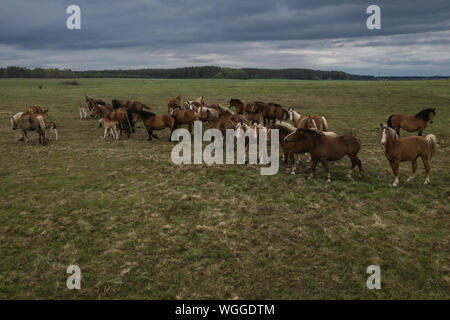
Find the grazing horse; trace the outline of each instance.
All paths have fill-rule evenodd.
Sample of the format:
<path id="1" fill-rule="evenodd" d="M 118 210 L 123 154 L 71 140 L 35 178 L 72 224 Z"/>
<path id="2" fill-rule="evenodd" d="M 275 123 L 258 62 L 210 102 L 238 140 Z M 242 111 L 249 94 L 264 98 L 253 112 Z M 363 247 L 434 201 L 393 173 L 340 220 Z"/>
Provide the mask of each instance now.
<path id="1" fill-rule="evenodd" d="M 306 116 L 302 116 L 293 109 L 291 107 L 288 111 L 289 115 L 289 118 L 292 122 L 294 126 L 298 128 L 302 128 L 317 129 L 324 132 L 328 131 L 328 126 L 327 121 L 325 117 L 320 117 L 315 115 L 311 116 L 312 115 Z"/>
<path id="2" fill-rule="evenodd" d="M 392 128 L 380 124 L 381 143 L 385 146 L 385 155 L 388 160 L 389 161 L 395 177 L 393 187 L 397 187 L 399 183 L 398 175 L 400 162 L 407 161 L 412 161 L 412 172 L 407 181 L 409 181 L 414 178 L 417 168 L 417 158 L 420 157 L 423 161 L 426 173 L 426 178 L 423 184 L 428 184 L 430 181 L 429 174 L 430 176 L 430 166 L 429 162 L 434 152 L 437 145 L 436 138 L 434 135 L 430 134 L 424 138 L 421 136 L 412 136 L 404 138 L 400 138 Z"/>
<path id="3" fill-rule="evenodd" d="M 90 116 L 93 117 L 99 116 L 103 121 L 105 125 L 104 140 L 110 130 L 113 134 L 113 138 L 118 141 L 124 129 L 127 133 L 129 139 L 131 135 L 131 127 L 132 115 L 131 110 L 125 109 L 120 109 L 113 111 L 109 111 L 106 107 L 101 105 L 96 105 L 91 111 Z M 120 131 L 117 131 L 117 127 L 119 127 Z"/>
<path id="4" fill-rule="evenodd" d="M 351 168 L 347 174 L 351 179 L 351 174 L 354 168 L 358 166 L 361 178 L 364 175 L 361 162 L 357 155 L 361 147 L 360 140 L 351 135 L 346 135 L 335 137 L 328 137 L 315 130 L 300 128 L 284 138 L 285 142 L 298 142 L 307 145 L 308 151 L 311 155 L 311 172 L 310 179 L 314 177 L 315 173 L 315 169 L 319 161 L 321 162 L 323 167 L 327 174 L 327 182 L 331 182 L 331 176 L 327 161 L 336 161 L 347 155 L 351 161 Z"/>
<path id="5" fill-rule="evenodd" d="M 244 104 L 241 100 L 237 99 L 231 98 L 229 102 L 229 108 L 234 107 L 235 107 L 237 115 L 238 114 L 244 114 L 245 109 L 245 105 Z"/>
<path id="6" fill-rule="evenodd" d="M 401 128 L 408 132 L 412 132 L 419 131 L 419 136 L 422 136 L 422 132 L 427 126 L 428 122 L 433 123 L 434 116 L 436 115 L 436 109 L 425 109 L 421 111 L 414 116 L 407 115 L 403 114 L 395 114 L 390 116 L 387 122 L 388 127 L 393 128 L 396 132 L 398 136 Z"/>
<path id="7" fill-rule="evenodd" d="M 21 112 L 11 117 L 12 130 L 21 129 L 22 131 L 22 135 L 19 141 L 23 141 L 25 137 L 28 143 L 29 139 L 27 135 L 27 131 L 36 131 L 39 135 L 39 143 L 44 144 L 47 142 L 46 135 L 46 127 L 45 120 L 43 116 L 39 114 L 29 114 L 25 112 Z"/>
<path id="8" fill-rule="evenodd" d="M 157 115 L 151 112 L 143 111 L 138 111 L 133 113 L 133 119 L 137 121 L 141 118 L 148 132 L 149 137 L 148 140 L 151 141 L 153 136 L 154 138 L 158 139 L 158 136 L 152 133 L 155 130 L 162 130 L 166 128 L 170 128 L 171 132 L 168 140 L 171 141 L 172 134 L 174 130 L 178 128 L 178 123 L 177 118 L 173 115 Z"/>
<path id="9" fill-rule="evenodd" d="M 183 109 L 174 109 L 172 112 L 172 116 L 173 116 L 177 119 L 177 123 L 181 126 L 183 124 L 187 124 L 189 129 L 189 132 L 192 132 L 192 128 L 194 121 L 198 119 L 198 114 L 195 110 Z"/>
<path id="10" fill-rule="evenodd" d="M 277 119 L 281 121 L 285 120 L 289 118 L 289 114 L 287 110 L 283 108 L 282 107 L 281 105 L 274 103 L 266 103 L 268 104 L 264 104 L 263 111 L 263 117 L 264 125 L 266 125 L 266 119 L 269 123 L 271 119 L 273 125 Z"/>
<path id="11" fill-rule="evenodd" d="M 171 109 L 175 110 L 176 109 L 181 108 L 181 94 L 179 94 L 174 98 L 170 99 L 168 102 L 168 114 L 172 113 L 171 112 Z"/>
<path id="12" fill-rule="evenodd" d="M 124 108 L 129 111 L 126 112 L 136 113 L 139 111 L 143 111 L 143 109 L 149 109 L 151 108 L 138 101 L 121 100 L 113 99 L 112 100 L 112 108 L 115 109 Z M 129 116 L 132 129 L 132 133 L 135 133 L 135 122 L 131 120 L 132 118 L 129 113 Z"/>

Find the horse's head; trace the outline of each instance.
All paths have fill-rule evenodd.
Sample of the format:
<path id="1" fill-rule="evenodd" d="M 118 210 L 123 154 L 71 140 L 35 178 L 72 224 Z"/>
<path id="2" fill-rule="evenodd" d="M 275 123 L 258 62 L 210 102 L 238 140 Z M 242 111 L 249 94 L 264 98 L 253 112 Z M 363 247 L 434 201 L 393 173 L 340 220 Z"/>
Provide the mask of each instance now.
<path id="1" fill-rule="evenodd" d="M 96 116 L 100 114 L 101 110 L 99 105 L 95 105 L 91 110 L 90 113 L 90 117 L 95 118 Z"/>
<path id="2" fill-rule="evenodd" d="M 46 109 L 42 111 L 41 115 L 48 116 L 48 109 Z"/>
<path id="3" fill-rule="evenodd" d="M 398 136 L 394 129 L 391 128 L 380 123 L 380 129 L 381 143 L 385 146 L 388 140 L 388 136 L 395 140 Z"/>
<path id="4" fill-rule="evenodd" d="M 430 119 L 430 123 L 433 123 L 434 116 L 436 115 L 436 108 L 432 109 L 430 109 L 430 111 L 428 115 L 429 119 Z"/>

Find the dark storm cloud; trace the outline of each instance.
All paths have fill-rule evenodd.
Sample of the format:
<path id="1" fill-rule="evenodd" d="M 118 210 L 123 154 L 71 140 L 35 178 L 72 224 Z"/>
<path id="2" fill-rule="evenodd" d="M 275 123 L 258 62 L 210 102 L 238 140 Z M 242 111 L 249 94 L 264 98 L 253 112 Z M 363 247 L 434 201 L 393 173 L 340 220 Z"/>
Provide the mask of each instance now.
<path id="1" fill-rule="evenodd" d="M 391 72 L 399 74 L 433 74 L 450 73 L 449 43 L 450 17 L 450 0 L 417 1 L 366 0 L 253 0 L 249 1 L 225 0 L 221 1 L 189 0 L 181 1 L 169 0 L 99 1 L 53 0 L 30 1 L 20 0 L 3 0 L 0 4 L 0 66 L 11 65 L 54 67 L 68 67 L 74 69 L 128 68 L 151 67 L 174 67 L 209 64 L 237 67 L 268 67 L 272 68 L 297 67 L 324 69 L 336 69 L 358 73 Z M 380 5 L 382 12 L 382 30 L 368 30 L 365 25 L 367 17 L 366 8 L 372 4 Z M 66 9 L 71 3 L 81 6 L 81 30 L 66 30 Z"/>
<path id="2" fill-rule="evenodd" d="M 373 35 L 375 31 L 369 31 L 365 26 L 366 15 L 365 10 L 372 2 L 360 1 L 309 1 L 288 0 L 218 1 L 190 0 L 182 1 L 163 0 L 159 1 L 30 1 L 18 0 L 16 1 L 3 1 L 0 7 L 0 43 L 17 45 L 24 48 L 86 48 L 110 48 L 149 45 L 159 47 L 189 43 L 204 43 L 230 41 L 252 41 L 345 38 Z M 450 1 L 446 0 L 428 1 L 373 1 L 382 7 L 382 30 L 378 34 L 414 33 L 449 29 L 450 23 Z M 82 30 L 70 31 L 65 28 L 65 21 L 67 17 L 65 10 L 69 4 L 79 4 L 82 12 Z"/>

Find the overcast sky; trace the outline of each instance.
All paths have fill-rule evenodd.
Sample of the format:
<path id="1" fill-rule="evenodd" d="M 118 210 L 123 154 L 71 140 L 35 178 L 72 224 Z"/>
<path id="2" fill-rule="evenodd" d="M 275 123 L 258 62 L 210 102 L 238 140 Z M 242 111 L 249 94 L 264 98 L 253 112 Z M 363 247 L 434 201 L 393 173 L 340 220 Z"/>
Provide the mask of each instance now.
<path id="1" fill-rule="evenodd" d="M 130 0 L 126 1 L 94 0 L 79 1 L 73 0 L 1 0 L 0 5 L 0 66 L 50 67 L 69 68 L 73 70 L 159 68 L 167 68 L 197 65 L 213 65 L 233 67 L 285 68 L 292 67 L 326 70 L 340 70 L 356 74 L 383 75 L 450 75 L 450 0 L 362 0 L 184 0 Z M 75 3 L 81 7 L 81 30 L 67 30 L 66 25 L 66 7 Z M 368 30 L 366 26 L 366 9 L 371 3 L 381 6 L 381 30 Z"/>

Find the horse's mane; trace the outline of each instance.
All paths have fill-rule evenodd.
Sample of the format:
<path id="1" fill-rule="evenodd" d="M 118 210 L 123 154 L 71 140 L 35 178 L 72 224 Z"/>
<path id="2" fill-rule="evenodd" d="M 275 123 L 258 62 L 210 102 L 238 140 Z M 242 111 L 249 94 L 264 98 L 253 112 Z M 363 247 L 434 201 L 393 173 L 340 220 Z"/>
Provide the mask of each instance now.
<path id="1" fill-rule="evenodd" d="M 392 139 L 397 140 L 398 138 L 398 136 L 396 132 L 393 128 L 388 127 L 384 127 L 388 129 L 389 129 L 389 133 Z"/>
<path id="2" fill-rule="evenodd" d="M 279 104 L 275 103 L 268 103 L 271 104 L 275 107 L 283 107 Z"/>
<path id="3" fill-rule="evenodd" d="M 282 121 L 279 121 L 275 124 L 278 129 L 282 129 L 284 131 L 288 131 L 286 132 L 291 133 L 295 131 L 296 131 L 297 128 L 296 128 L 290 124 Z"/>
<path id="4" fill-rule="evenodd" d="M 237 103 L 241 103 L 242 105 L 242 101 L 239 99 L 231 98 L 230 101 L 230 103 L 236 102 Z"/>
<path id="5" fill-rule="evenodd" d="M 415 118 L 421 118 L 426 121 L 430 120 L 429 119 L 429 113 L 434 112 L 435 114 L 435 109 L 429 108 L 427 109 L 425 109 L 419 112 L 415 115 Z"/>
<path id="6" fill-rule="evenodd" d="M 114 109 L 116 109 L 122 106 L 122 102 L 119 101 L 121 100 L 113 99 L 112 100 L 112 105 Z"/>
<path id="7" fill-rule="evenodd" d="M 138 111 L 138 114 L 142 116 L 147 118 L 155 116 L 155 114 L 151 112 L 140 110 L 142 111 Z"/>
<path id="8" fill-rule="evenodd" d="M 218 106 L 225 112 L 230 114 L 234 114 L 234 110 L 233 112 L 230 108 L 226 107 L 223 106 L 219 104 Z"/>

